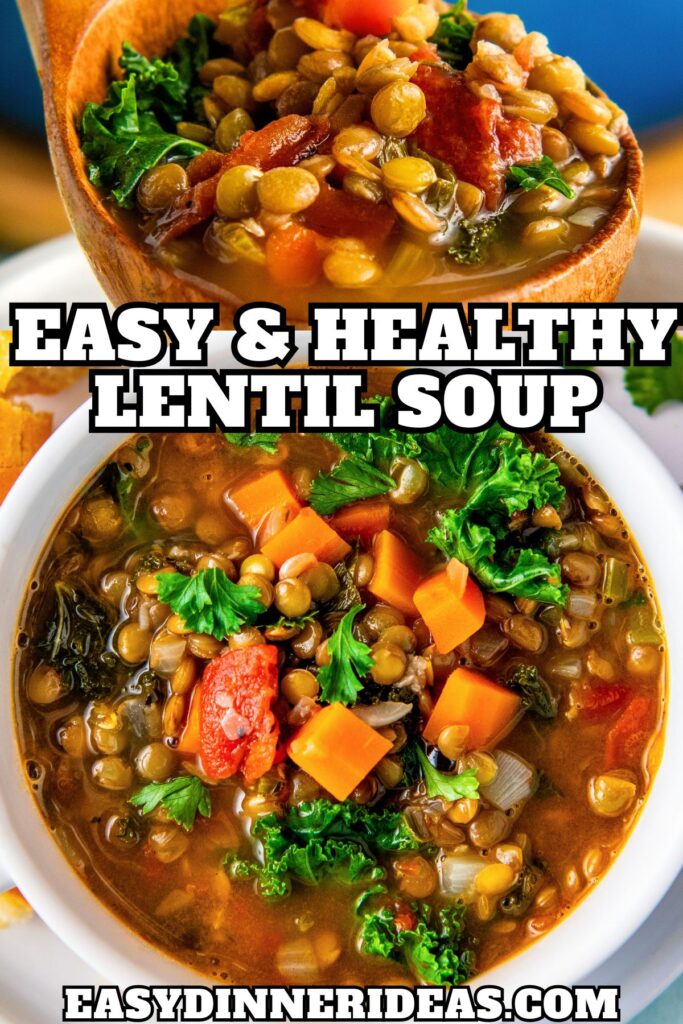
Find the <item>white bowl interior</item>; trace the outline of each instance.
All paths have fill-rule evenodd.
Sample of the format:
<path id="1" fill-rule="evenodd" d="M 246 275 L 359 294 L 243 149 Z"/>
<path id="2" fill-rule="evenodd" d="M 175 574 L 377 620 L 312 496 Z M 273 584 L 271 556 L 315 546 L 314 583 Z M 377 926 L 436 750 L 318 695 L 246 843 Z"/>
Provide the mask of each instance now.
<path id="1" fill-rule="evenodd" d="M 17 748 L 10 705 L 12 659 L 19 600 L 54 525 L 77 492 L 125 436 L 114 434 L 88 435 L 88 408 L 79 408 L 48 441 L 22 475 L 0 510 L 0 578 L 13 583 L 11 597 L 0 606 L 0 660 L 6 668 L 0 731 L 3 783 L 0 792 L 0 860 L 45 922 L 87 962 L 118 984 L 197 982 L 197 975 L 142 941 L 93 897 L 70 867 L 43 822 L 27 784 Z M 607 958 L 636 930 L 668 889 L 683 863 L 683 818 L 678 812 L 683 764 L 683 745 L 673 740 L 683 727 L 683 688 L 671 686 L 668 704 L 668 735 L 662 763 L 643 812 L 616 863 L 588 897 L 560 925 L 521 954 L 481 976 L 483 982 L 501 986 L 510 992 L 522 984 L 536 985 L 571 984 Z M 668 640 L 669 679 L 683 678 L 683 639 L 677 625 L 680 568 L 683 564 L 682 516 L 683 500 L 675 484 L 635 433 L 605 406 L 589 414 L 586 433 L 568 437 L 567 446 L 606 488 L 629 524 L 654 581 Z M 235 367 L 229 356 L 213 355 L 212 366 Z"/>

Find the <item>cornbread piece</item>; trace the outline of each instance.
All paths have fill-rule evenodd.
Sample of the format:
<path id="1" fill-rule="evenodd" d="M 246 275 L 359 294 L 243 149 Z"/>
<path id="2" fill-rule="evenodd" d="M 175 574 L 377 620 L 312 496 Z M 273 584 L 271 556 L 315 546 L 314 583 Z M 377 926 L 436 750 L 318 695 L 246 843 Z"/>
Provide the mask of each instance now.
<path id="1" fill-rule="evenodd" d="M 4 498 L 24 467 L 30 460 L 51 433 L 52 425 L 52 414 L 43 412 L 37 413 L 22 403 L 16 403 L 3 398 L 0 402 L 0 502 Z"/>

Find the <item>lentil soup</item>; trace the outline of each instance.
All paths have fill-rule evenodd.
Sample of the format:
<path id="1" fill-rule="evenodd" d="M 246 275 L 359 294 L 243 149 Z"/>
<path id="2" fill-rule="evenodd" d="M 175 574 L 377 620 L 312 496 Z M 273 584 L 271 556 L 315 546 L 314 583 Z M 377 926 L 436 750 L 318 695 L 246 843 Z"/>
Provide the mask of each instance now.
<path id="1" fill-rule="evenodd" d="M 518 951 L 557 924 L 599 880 L 622 846 L 651 786 L 663 716 L 665 653 L 653 590 L 628 529 L 604 492 L 566 452 L 545 436 L 522 438 L 494 426 L 479 435 L 403 433 L 392 426 L 390 400 L 381 402 L 381 435 L 162 435 L 132 437 L 84 489 L 59 523 L 34 574 L 19 625 L 15 677 L 18 736 L 28 780 L 56 841 L 89 888 L 137 933 L 212 978 L 238 983 L 457 984 Z"/>
<path id="2" fill-rule="evenodd" d="M 547 39 L 511 14 L 473 15 L 460 5 L 392 0 L 378 14 L 373 5 L 325 0 L 251 0 L 227 9 L 215 23 L 198 14 L 166 59 L 149 60 L 124 43 L 121 59 L 124 79 L 113 83 L 103 104 L 88 103 L 82 120 L 82 143 L 90 179 L 110 196 L 127 230 L 158 260 L 182 276 L 200 281 L 233 306 L 268 298 L 286 307 L 291 317 L 306 323 L 309 300 L 332 301 L 359 289 L 367 301 L 386 301 L 399 295 L 421 302 L 465 299 L 514 285 L 584 246 L 604 224 L 624 189 L 627 141 L 633 147 L 625 114 L 590 83 L 576 61 L 552 52 Z"/>

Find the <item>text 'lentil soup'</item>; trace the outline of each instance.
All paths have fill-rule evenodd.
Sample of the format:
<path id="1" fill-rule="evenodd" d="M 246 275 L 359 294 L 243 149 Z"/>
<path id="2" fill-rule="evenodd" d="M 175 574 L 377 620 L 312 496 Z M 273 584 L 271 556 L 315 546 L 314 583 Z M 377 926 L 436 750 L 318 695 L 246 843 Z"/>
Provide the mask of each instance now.
<path id="1" fill-rule="evenodd" d="M 207 286 L 232 306 L 267 298 L 287 307 L 290 317 L 306 323 L 309 298 L 329 301 L 359 290 L 367 301 L 397 298 L 420 302 L 464 299 L 513 285 L 584 246 L 604 224 L 625 187 L 626 145 L 634 146 L 623 111 L 592 86 L 575 60 L 553 53 L 545 36 L 527 29 L 516 14 L 471 15 L 463 5 L 396 0 L 380 5 L 318 0 L 251 0 L 228 8 L 215 23 L 201 14 L 194 17 L 185 36 L 164 59 L 149 59 L 124 43 L 120 61 L 124 79 L 112 83 L 103 104 L 88 103 L 82 121 L 82 145 L 91 181 L 108 193 L 129 231 L 164 265 Z"/>
<path id="2" fill-rule="evenodd" d="M 647 795 L 659 754 L 664 697 L 664 641 L 650 582 L 625 524 L 601 488 L 555 443 L 544 437 L 522 438 L 496 426 L 471 436 L 440 430 L 415 436 L 393 428 L 391 400 L 379 401 L 383 432 L 366 435 L 159 435 L 132 437 L 88 485 L 57 526 L 36 571 L 19 624 L 15 678 L 19 741 L 29 783 L 58 844 L 91 890 L 136 932 L 207 975 L 236 983 L 457 984 L 518 951 L 559 922 L 602 876 L 622 845 Z"/>

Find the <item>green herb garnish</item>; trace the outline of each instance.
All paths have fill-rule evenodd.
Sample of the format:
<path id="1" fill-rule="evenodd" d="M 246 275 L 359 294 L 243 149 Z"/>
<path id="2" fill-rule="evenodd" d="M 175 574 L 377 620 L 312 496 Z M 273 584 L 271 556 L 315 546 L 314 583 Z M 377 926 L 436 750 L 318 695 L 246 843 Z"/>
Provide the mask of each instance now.
<path id="1" fill-rule="evenodd" d="M 377 858 L 377 853 L 416 849 L 418 843 L 401 813 L 388 809 L 367 808 L 350 802 L 336 803 L 321 799 L 291 807 L 283 819 L 272 813 L 260 818 L 253 825 L 252 834 L 262 845 L 262 863 L 229 855 L 225 863 L 234 879 L 256 878 L 260 894 L 267 899 L 280 899 L 288 895 L 293 881 L 316 885 L 329 877 L 348 883 L 379 880 L 386 875 Z"/>
<path id="2" fill-rule="evenodd" d="M 438 56 L 457 70 L 463 70 L 471 61 L 473 57 L 471 46 L 471 41 L 476 24 L 475 19 L 467 13 L 465 0 L 456 0 L 448 11 L 440 16 L 438 28 L 430 40 L 437 48 Z"/>
<path id="3" fill-rule="evenodd" d="M 270 454 L 276 454 L 278 449 L 278 445 L 281 435 L 277 433 L 225 433 L 224 436 L 229 443 L 235 446 L 243 448 L 258 447 Z"/>
<path id="4" fill-rule="evenodd" d="M 450 801 L 456 801 L 462 799 L 478 799 L 479 793 L 479 783 L 474 769 L 470 768 L 459 774 L 452 775 L 438 771 L 431 763 L 420 747 L 416 745 L 416 751 L 429 798 L 441 796 Z"/>
<path id="5" fill-rule="evenodd" d="M 683 337 L 676 335 L 671 339 L 671 364 L 667 366 L 641 366 L 631 365 L 625 369 L 625 385 L 635 405 L 643 408 L 650 416 L 663 404 L 670 401 L 683 402 Z"/>
<path id="6" fill-rule="evenodd" d="M 220 640 L 239 631 L 245 626 L 251 626 L 264 611 L 259 588 L 255 586 L 243 586 L 233 583 L 221 568 L 203 569 L 189 577 L 179 573 L 160 573 L 157 577 L 159 587 L 158 597 L 161 602 L 168 605 L 183 621 L 187 628 L 197 633 L 209 634 Z"/>
<path id="7" fill-rule="evenodd" d="M 153 782 L 142 788 L 129 799 L 129 803 L 140 809 L 142 814 L 150 814 L 160 806 L 165 810 L 169 818 L 181 826 L 187 832 L 193 828 L 197 814 L 206 818 L 210 817 L 212 809 L 209 791 L 199 778 L 189 775 L 179 777 L 163 782 Z"/>
<path id="8" fill-rule="evenodd" d="M 362 950 L 367 954 L 379 956 L 404 964 L 411 969 L 419 979 L 428 984 L 440 986 L 458 985 L 466 982 L 474 967 L 472 953 L 465 948 L 464 905 L 458 904 L 445 907 L 436 914 L 427 902 L 411 903 L 410 910 L 415 922 L 411 928 L 402 919 L 399 928 L 392 908 L 387 906 L 364 915 L 360 938 Z"/>
<path id="9" fill-rule="evenodd" d="M 348 456 L 340 461 L 330 473 L 320 473 L 312 482 L 309 497 L 310 505 L 321 515 L 330 515 L 340 508 L 351 503 L 385 494 L 394 489 L 397 483 L 389 476 L 369 463 Z"/>
<path id="10" fill-rule="evenodd" d="M 563 177 L 561 172 L 550 157 L 544 155 L 538 162 L 523 164 L 517 164 L 509 167 L 506 173 L 506 182 L 509 192 L 519 188 L 527 191 L 532 190 L 544 185 L 557 191 L 567 198 L 572 199 L 575 194 Z"/>
<path id="11" fill-rule="evenodd" d="M 327 703 L 341 702 L 346 705 L 354 704 L 357 696 L 363 687 L 362 678 L 369 673 L 374 664 L 369 646 L 353 637 L 353 626 L 356 615 L 365 607 L 361 603 L 350 608 L 340 621 L 337 628 L 327 641 L 327 647 L 330 660 L 328 664 L 321 667 L 317 676 L 321 691 L 321 699 Z"/>

